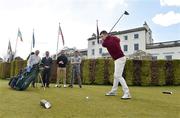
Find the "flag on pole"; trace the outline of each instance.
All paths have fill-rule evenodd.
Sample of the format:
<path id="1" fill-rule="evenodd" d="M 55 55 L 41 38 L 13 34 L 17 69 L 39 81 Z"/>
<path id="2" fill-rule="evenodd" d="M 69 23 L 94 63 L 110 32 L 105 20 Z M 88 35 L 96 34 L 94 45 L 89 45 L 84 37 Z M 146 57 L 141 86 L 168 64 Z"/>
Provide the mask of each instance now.
<path id="1" fill-rule="evenodd" d="M 8 62 L 12 62 L 11 61 L 13 57 L 11 44 L 10 39 L 8 45 L 7 56 L 6 61 Z"/>
<path id="2" fill-rule="evenodd" d="M 32 42 L 32 46 L 34 49 L 35 45 L 35 41 L 34 30 L 33 31 Z"/>
<path id="3" fill-rule="evenodd" d="M 58 36 L 61 35 L 63 45 L 64 47 L 64 42 L 65 44 L 64 39 L 64 38 L 61 27 L 60 28 L 60 24 L 59 22 L 59 27 Z"/>
<path id="4" fill-rule="evenodd" d="M 96 37 L 98 45 L 99 43 L 99 32 L 98 23 L 98 19 L 97 21 L 97 32 Z"/>
<path id="5" fill-rule="evenodd" d="M 12 52 L 11 43 L 9 39 L 8 48 L 7 54 L 8 52 L 8 54 L 12 54 Z"/>
<path id="6" fill-rule="evenodd" d="M 19 37 L 21 41 L 23 41 L 22 36 L 22 34 L 19 28 L 18 29 L 18 36 L 16 37 Z"/>

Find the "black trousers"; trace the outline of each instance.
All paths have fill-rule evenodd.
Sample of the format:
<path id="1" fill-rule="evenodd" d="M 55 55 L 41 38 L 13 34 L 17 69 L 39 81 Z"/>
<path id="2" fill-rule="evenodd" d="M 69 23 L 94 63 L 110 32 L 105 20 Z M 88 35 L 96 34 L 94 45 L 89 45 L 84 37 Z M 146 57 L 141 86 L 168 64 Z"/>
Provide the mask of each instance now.
<path id="1" fill-rule="evenodd" d="M 43 74 L 42 72 L 42 77 L 44 86 L 49 86 L 50 80 L 49 82 L 50 74 L 50 69 L 44 69 Z"/>

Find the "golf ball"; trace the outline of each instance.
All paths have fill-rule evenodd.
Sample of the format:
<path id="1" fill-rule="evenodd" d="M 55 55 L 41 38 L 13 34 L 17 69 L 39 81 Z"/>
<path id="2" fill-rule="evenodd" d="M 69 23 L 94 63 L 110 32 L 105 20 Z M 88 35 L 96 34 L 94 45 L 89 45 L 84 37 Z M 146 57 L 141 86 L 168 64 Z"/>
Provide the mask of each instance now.
<path id="1" fill-rule="evenodd" d="M 88 95 L 86 98 L 87 99 L 89 99 Z"/>

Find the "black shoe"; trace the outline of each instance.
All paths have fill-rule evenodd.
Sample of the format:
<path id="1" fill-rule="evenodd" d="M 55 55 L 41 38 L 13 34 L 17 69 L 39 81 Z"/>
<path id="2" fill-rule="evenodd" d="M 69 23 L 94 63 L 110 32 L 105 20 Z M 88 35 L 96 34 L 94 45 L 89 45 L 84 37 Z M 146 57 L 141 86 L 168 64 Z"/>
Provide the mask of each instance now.
<path id="1" fill-rule="evenodd" d="M 49 88 L 49 84 L 46 84 L 46 87 Z"/>
<path id="2" fill-rule="evenodd" d="M 81 84 L 79 87 L 82 88 Z"/>
<path id="3" fill-rule="evenodd" d="M 73 88 L 73 85 L 69 85 L 68 87 Z"/>

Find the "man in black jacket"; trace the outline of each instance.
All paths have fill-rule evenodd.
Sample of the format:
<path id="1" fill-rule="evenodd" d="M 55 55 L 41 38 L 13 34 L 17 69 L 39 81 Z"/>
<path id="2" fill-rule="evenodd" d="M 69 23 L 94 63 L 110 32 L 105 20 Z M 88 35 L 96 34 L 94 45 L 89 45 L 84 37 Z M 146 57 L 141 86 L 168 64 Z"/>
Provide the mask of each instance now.
<path id="1" fill-rule="evenodd" d="M 52 62 L 52 58 L 50 56 L 49 58 L 49 53 L 47 50 L 45 53 L 46 56 L 42 58 L 41 64 L 42 63 L 44 68 L 43 73 L 43 78 L 42 76 L 44 86 L 47 87 L 49 87 L 49 83 L 51 83 L 49 81 L 51 69 Z"/>
<path id="2" fill-rule="evenodd" d="M 57 59 L 57 66 L 58 64 L 57 71 L 57 79 L 55 87 L 61 87 L 60 84 L 61 82 L 62 84 L 62 79 L 63 81 L 64 87 L 68 87 L 66 85 L 66 66 L 68 62 L 68 60 L 64 53 L 64 49 L 63 51 L 62 49 L 61 54 Z M 63 76 L 63 79 L 62 78 Z"/>

